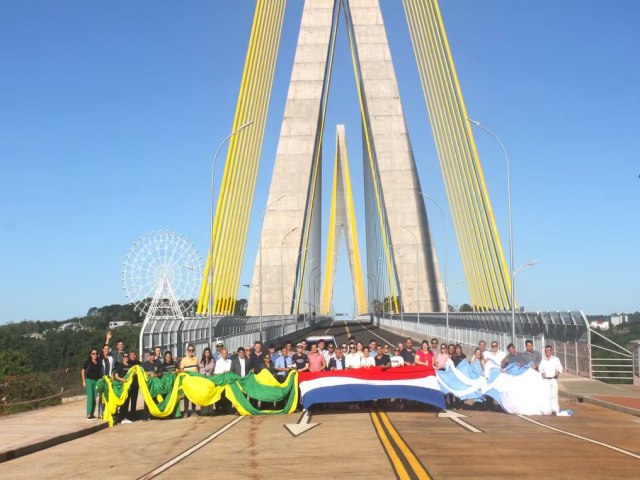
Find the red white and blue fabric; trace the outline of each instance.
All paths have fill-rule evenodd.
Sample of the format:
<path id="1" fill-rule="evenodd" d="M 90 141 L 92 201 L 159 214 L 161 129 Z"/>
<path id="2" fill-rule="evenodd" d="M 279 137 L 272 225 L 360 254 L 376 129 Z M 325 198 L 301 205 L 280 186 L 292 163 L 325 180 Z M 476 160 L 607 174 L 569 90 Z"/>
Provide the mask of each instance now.
<path id="1" fill-rule="evenodd" d="M 445 409 L 445 399 L 433 369 L 423 366 L 405 366 L 401 367 L 384 369 L 380 367 L 365 368 L 337 371 L 311 372 L 299 372 L 299 385 L 303 406 L 306 410 L 316 403 L 355 402 L 386 399 L 392 398 L 416 401 Z"/>

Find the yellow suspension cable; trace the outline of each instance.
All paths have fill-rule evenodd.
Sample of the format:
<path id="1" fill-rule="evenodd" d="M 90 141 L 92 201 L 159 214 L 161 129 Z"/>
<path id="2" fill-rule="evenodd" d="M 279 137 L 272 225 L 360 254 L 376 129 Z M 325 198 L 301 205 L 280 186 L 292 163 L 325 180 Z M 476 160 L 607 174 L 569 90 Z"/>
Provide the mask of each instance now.
<path id="1" fill-rule="evenodd" d="M 230 189 L 237 192 L 236 201 L 227 221 L 227 248 L 223 255 L 222 271 L 227 272 L 225 282 L 220 292 L 221 304 L 220 310 L 226 313 L 233 313 L 239 284 L 240 269 L 238 265 L 238 259 L 244 255 L 244 244 L 236 240 L 244 237 L 244 231 L 251 208 L 251 204 L 248 200 L 255 187 L 255 179 L 254 168 L 258 163 L 261 140 L 260 131 L 256 131 L 253 135 L 245 137 L 246 141 L 239 145 L 239 149 L 246 161 L 241 158 Z M 259 125 L 265 123 L 266 111 L 265 97 L 267 98 L 266 90 L 271 88 L 267 85 L 268 67 L 276 53 L 270 46 L 267 50 L 268 54 L 261 57 L 256 68 L 257 73 L 251 91 L 252 102 L 245 116 Z M 260 41 L 272 44 L 274 33 L 278 30 L 276 22 L 268 22 L 265 37 Z M 270 18 L 272 14 L 268 12 L 266 19 Z"/>

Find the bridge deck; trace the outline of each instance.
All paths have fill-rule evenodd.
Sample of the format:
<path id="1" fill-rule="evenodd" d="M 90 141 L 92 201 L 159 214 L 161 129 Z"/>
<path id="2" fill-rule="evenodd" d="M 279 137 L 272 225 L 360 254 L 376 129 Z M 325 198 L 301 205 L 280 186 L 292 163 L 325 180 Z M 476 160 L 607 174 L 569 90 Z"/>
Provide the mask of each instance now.
<path id="1" fill-rule="evenodd" d="M 310 421 L 320 425 L 295 438 L 282 426 L 286 423 L 296 423 L 301 415 L 241 418 L 231 415 L 133 423 L 108 429 L 0 464 L 0 477 L 25 478 L 44 472 L 51 478 L 86 478 L 99 472 L 113 478 L 141 478 L 185 451 L 185 458 L 157 473 L 157 478 L 196 476 L 270 478 L 276 475 L 304 479 L 339 471 L 352 478 L 427 478 L 531 478 L 546 474 L 552 478 L 636 478 L 640 463 L 640 419 L 633 415 L 564 397 L 561 407 L 574 409 L 574 417 L 522 417 L 494 412 L 464 411 L 463 425 L 439 416 L 429 408 L 418 406 L 410 410 L 398 411 L 381 407 L 379 412 L 328 409 L 315 411 Z M 0 420 L 0 451 L 7 449 L 9 435 L 19 436 L 22 422 L 10 417 Z M 390 342 L 397 342 L 398 336 L 364 326 L 348 324 L 349 333 L 366 340 L 377 335 Z M 40 411 L 29 415 L 41 419 L 43 431 L 53 431 L 46 423 L 60 414 L 69 417 L 69 405 Z M 328 330 L 341 342 L 347 334 L 344 322 Z M 638 390 L 623 389 L 625 401 L 637 402 Z M 565 383 L 564 389 L 580 384 L 583 390 L 573 395 L 584 395 L 584 386 L 575 379 Z M 191 448 L 208 437 L 210 442 L 190 453 Z M 83 401 L 75 404 L 78 417 L 82 419 Z M 228 429 L 214 438 L 210 435 L 227 425 Z M 467 425 L 481 431 L 474 434 L 467 429 Z"/>

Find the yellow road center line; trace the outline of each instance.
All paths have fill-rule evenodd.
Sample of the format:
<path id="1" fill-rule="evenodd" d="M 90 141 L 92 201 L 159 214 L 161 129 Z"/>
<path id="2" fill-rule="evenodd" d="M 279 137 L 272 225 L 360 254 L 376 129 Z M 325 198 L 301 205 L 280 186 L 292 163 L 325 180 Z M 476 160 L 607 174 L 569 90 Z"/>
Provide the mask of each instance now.
<path id="1" fill-rule="evenodd" d="M 379 438 L 386 452 L 392 463 L 394 469 L 398 478 L 402 480 L 409 479 L 411 478 L 404 465 L 392 445 L 381 424 L 376 412 L 370 412 L 370 416 L 371 418 Z"/>
<path id="2" fill-rule="evenodd" d="M 424 467 L 400 435 L 393 425 L 385 412 L 377 412 L 398 447 L 410 465 L 417 477 L 421 479 L 429 479 L 431 478 Z"/>

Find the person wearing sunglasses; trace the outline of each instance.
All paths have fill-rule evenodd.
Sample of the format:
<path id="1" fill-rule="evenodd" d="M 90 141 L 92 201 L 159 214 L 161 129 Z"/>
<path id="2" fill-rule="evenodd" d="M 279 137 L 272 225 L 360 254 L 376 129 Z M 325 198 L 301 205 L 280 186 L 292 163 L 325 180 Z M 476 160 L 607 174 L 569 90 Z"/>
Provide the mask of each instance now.
<path id="1" fill-rule="evenodd" d="M 123 351 L 121 357 L 122 361 L 116 364 L 116 368 L 113 376 L 116 381 L 123 382 L 125 381 L 125 378 L 129 371 L 132 367 L 129 360 L 129 353 Z M 133 423 L 128 417 L 128 411 L 130 400 L 130 392 L 131 388 L 130 386 L 129 395 L 122 406 L 118 410 L 118 415 L 119 423 L 124 424 Z"/>
<path id="2" fill-rule="evenodd" d="M 198 359 L 195 355 L 195 348 L 192 344 L 188 344 L 187 349 L 187 356 L 183 357 L 180 363 L 180 367 L 179 368 L 180 372 L 189 372 L 198 373 L 199 369 L 199 363 Z M 195 404 L 191 403 L 185 395 L 184 400 L 184 410 L 183 415 L 189 418 L 194 411 L 195 413 Z"/>
<path id="3" fill-rule="evenodd" d="M 506 355 L 504 351 L 500 351 L 498 341 L 492 341 L 490 346 L 490 350 L 486 352 L 484 356 L 486 363 L 486 367 L 487 371 L 493 368 L 500 368 L 501 365 Z"/>
<path id="4" fill-rule="evenodd" d="M 362 354 L 357 352 L 355 344 L 349 344 L 349 352 L 345 357 L 345 365 L 347 369 L 357 369 L 361 367 Z"/>
<path id="5" fill-rule="evenodd" d="M 309 360 L 307 355 L 304 351 L 304 344 L 301 342 L 296 345 L 296 353 L 293 354 L 291 358 L 292 363 L 292 367 L 297 368 L 298 372 L 309 371 Z"/>
<path id="6" fill-rule="evenodd" d="M 440 346 L 440 350 L 438 354 L 434 360 L 434 367 L 438 370 L 445 370 L 446 364 L 450 357 L 448 353 L 447 343 L 442 343 Z"/>
<path id="7" fill-rule="evenodd" d="M 97 382 L 101 377 L 101 366 L 98 360 L 98 349 L 92 349 L 89 357 L 81 370 L 82 385 L 86 388 L 87 397 L 86 402 L 86 408 L 87 420 L 95 420 L 96 418 L 94 414 L 97 396 Z"/>
<path id="8" fill-rule="evenodd" d="M 431 350 L 434 357 L 434 358 L 439 354 L 438 343 L 438 339 L 436 338 L 432 338 L 431 341 L 430 346 L 431 344 Z"/>

